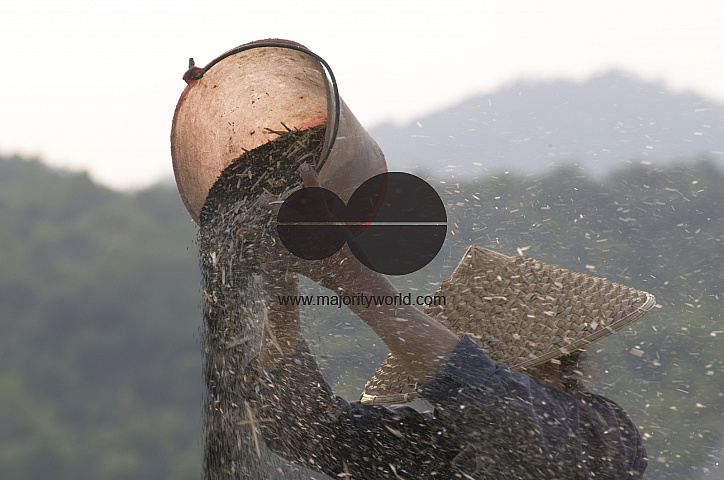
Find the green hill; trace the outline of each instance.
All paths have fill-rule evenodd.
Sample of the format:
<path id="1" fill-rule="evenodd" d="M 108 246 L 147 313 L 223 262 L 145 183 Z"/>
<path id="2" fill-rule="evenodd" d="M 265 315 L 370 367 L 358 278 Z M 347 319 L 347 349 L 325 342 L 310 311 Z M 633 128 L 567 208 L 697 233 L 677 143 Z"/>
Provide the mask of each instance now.
<path id="1" fill-rule="evenodd" d="M 201 462 L 201 356 L 198 334 L 201 318 L 195 227 L 172 187 L 158 186 L 132 193 L 119 193 L 94 184 L 85 174 L 64 172 L 45 167 L 38 159 L 0 158 L 0 427 L 0 479 L 199 479 Z M 633 166 L 601 182 L 576 169 L 558 170 L 541 179 L 502 174 L 469 184 L 435 183 L 449 209 L 449 237 L 439 257 L 423 271 L 393 280 L 402 291 L 431 291 L 451 273 L 466 246 L 473 243 L 512 255 L 520 248 L 526 255 L 575 270 L 590 272 L 655 294 L 661 306 L 627 330 L 596 345 L 594 353 L 601 374 L 593 388 L 622 404 L 641 428 L 651 460 L 647 478 L 697 479 L 716 474 L 721 457 L 719 441 L 724 431 L 721 340 L 724 336 L 720 299 L 724 292 L 724 175 L 708 162 L 702 161 L 658 170 Z M 354 398 L 385 352 L 362 323 L 337 310 L 311 312 L 306 332 L 331 384 L 345 397 Z"/>
<path id="2" fill-rule="evenodd" d="M 200 352 L 197 344 L 199 276 L 194 245 L 195 229 L 173 189 L 156 187 L 133 194 L 117 193 L 94 184 L 87 175 L 55 171 L 34 160 L 28 161 L 15 157 L 0 160 L 0 328 L 0 426 L 0 477 L 20 479 L 198 478 L 201 385 Z"/>

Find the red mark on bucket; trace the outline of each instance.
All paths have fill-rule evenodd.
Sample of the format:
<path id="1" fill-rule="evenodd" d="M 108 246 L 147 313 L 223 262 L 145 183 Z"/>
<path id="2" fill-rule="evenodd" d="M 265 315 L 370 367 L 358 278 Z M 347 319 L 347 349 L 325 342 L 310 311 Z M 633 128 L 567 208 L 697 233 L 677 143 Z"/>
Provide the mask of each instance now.
<path id="1" fill-rule="evenodd" d="M 324 124 L 326 121 L 326 116 L 322 117 L 318 117 L 304 122 L 297 127 L 300 130 L 304 130 Z"/>

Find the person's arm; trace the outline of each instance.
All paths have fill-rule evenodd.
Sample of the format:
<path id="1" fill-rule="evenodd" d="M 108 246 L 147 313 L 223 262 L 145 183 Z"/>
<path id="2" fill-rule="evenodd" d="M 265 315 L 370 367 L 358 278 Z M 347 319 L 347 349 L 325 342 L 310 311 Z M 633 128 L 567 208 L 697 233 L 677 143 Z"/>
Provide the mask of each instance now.
<path id="1" fill-rule="evenodd" d="M 354 478 L 379 479 L 394 478 L 395 473 L 406 478 L 423 478 L 431 462 L 444 462 L 443 454 L 436 451 L 429 439 L 434 436 L 428 417 L 408 407 L 394 408 L 365 406 L 357 402 L 350 403 L 334 394 L 322 375 L 302 336 L 298 307 L 281 304 L 276 295 L 294 295 L 298 289 L 294 273 L 273 263 L 268 264 L 262 274 L 262 285 L 266 311 L 258 363 L 249 367 L 258 372 L 248 390 L 255 393 L 248 399 L 258 420 L 266 444 L 273 451 L 292 462 L 337 478 L 349 474 Z"/>
<path id="2" fill-rule="evenodd" d="M 439 323 L 412 306 L 402 306 L 372 305 L 368 308 L 360 305 L 352 305 L 351 310 L 370 326 L 391 351 L 404 365 L 411 376 L 423 382 L 435 375 L 459 341 L 458 337 Z M 340 295 L 385 295 L 396 296 L 399 292 L 384 275 L 369 269 L 359 262 L 346 244 L 339 252 L 324 260 L 305 260 L 295 257 L 282 246 L 270 250 L 267 266 L 271 271 L 297 272 Z M 316 172 L 307 163 L 300 166 L 300 173 L 305 187 L 320 187 Z M 271 211 L 278 212 L 279 205 L 272 197 L 262 196 L 259 203 Z M 255 241 L 255 233 L 242 228 L 237 234 L 246 241 Z M 274 283 L 277 279 L 272 276 L 266 276 L 266 281 Z M 289 329 L 291 325 L 279 325 L 279 328 Z"/>
<path id="3" fill-rule="evenodd" d="M 441 324 L 414 307 L 409 305 L 373 305 L 368 306 L 362 305 L 352 305 L 348 307 L 365 322 L 375 332 L 391 351 L 405 366 L 409 374 L 422 382 L 434 376 L 444 364 L 449 355 L 458 343 L 460 339 Z M 400 293 L 384 275 L 369 269 L 359 262 L 345 244 L 342 251 L 330 263 L 329 269 L 335 272 L 334 283 L 325 285 L 339 295 L 396 296 Z"/>

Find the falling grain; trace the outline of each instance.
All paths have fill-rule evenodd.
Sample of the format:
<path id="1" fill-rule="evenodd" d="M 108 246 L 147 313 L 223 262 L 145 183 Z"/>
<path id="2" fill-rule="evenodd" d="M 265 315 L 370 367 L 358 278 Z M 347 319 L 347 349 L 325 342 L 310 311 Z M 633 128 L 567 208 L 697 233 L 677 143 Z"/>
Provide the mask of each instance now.
<path id="1" fill-rule="evenodd" d="M 210 190 L 201 212 L 198 239 L 202 277 L 202 288 L 204 376 L 207 388 L 204 412 L 204 474 L 206 479 L 269 478 L 287 478 L 294 479 L 323 478 L 286 462 L 269 451 L 257 434 L 257 424 L 246 400 L 249 394 L 244 379 L 249 364 L 258 352 L 265 309 L 258 277 L 269 246 L 276 238 L 275 217 L 256 203 L 263 191 L 283 199 L 302 185 L 297 169 L 304 160 L 315 168 L 322 150 L 325 129 L 323 125 L 303 131 L 274 131 L 279 137 L 253 150 L 246 152 L 228 166 Z M 254 229 L 259 239 L 246 245 L 237 238 L 236 231 L 241 227 Z"/>

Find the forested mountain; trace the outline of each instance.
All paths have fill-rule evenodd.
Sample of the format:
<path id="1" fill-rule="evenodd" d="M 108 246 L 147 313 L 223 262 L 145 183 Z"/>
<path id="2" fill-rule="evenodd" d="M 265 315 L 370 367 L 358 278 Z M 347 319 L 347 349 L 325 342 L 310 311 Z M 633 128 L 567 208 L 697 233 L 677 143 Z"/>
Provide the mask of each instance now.
<path id="1" fill-rule="evenodd" d="M 86 175 L 49 169 L 38 160 L 0 158 L 0 437 L 0 479 L 188 479 L 200 477 L 201 403 L 203 389 L 198 331 L 201 322 L 199 276 L 194 226 L 172 186 L 159 186 L 132 193 L 116 192 L 94 184 Z M 543 261 L 595 274 L 653 293 L 661 305 L 623 332 L 597 344 L 593 353 L 600 373 L 592 388 L 623 405 L 643 432 L 651 461 L 647 479 L 721 478 L 721 438 L 724 431 L 724 411 L 721 298 L 724 293 L 724 174 L 713 162 L 695 161 L 662 167 L 635 165 L 595 179 L 578 168 L 551 169 L 540 179 L 494 171 L 484 178 L 466 183 L 431 180 L 448 207 L 448 239 L 436 261 L 415 275 L 393 279 L 402 291 L 431 291 L 452 272 L 467 245 L 475 243 L 510 255 L 518 251 Z M 368 329 L 352 316 L 336 309 L 308 312 L 306 334 L 336 392 L 353 399 L 385 353 Z"/>
<path id="2" fill-rule="evenodd" d="M 37 162 L 15 157 L 0 161 L 0 352 L 0 478 L 17 479 L 126 479 L 198 478 L 201 389 L 200 353 L 196 336 L 199 319 L 199 277 L 194 246 L 194 226 L 172 188 L 153 188 L 133 194 L 121 194 L 96 185 L 86 175 L 54 171 Z"/>

